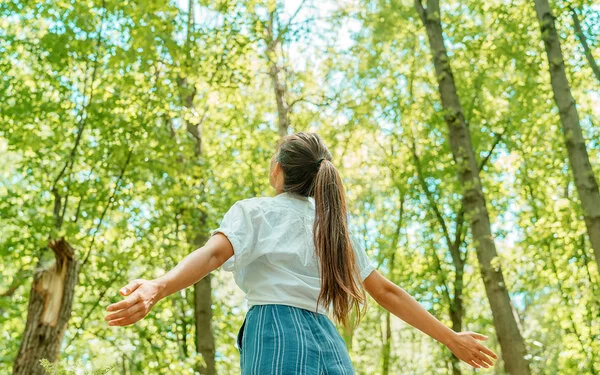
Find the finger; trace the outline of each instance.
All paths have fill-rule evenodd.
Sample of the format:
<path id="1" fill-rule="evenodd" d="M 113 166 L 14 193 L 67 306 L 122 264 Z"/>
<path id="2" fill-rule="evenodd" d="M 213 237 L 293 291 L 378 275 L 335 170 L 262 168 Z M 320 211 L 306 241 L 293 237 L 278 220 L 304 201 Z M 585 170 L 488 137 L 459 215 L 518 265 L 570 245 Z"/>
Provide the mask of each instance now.
<path id="1" fill-rule="evenodd" d="M 478 365 L 480 369 L 481 368 L 487 368 L 488 366 L 477 357 L 474 357 L 472 361 Z"/>
<path id="2" fill-rule="evenodd" d="M 480 368 L 480 366 L 474 361 L 472 360 L 466 361 L 468 364 L 475 368 Z"/>
<path id="3" fill-rule="evenodd" d="M 137 313 L 137 314 L 110 321 L 108 324 L 110 326 L 126 326 L 134 323 L 138 321 L 144 317 L 145 315 L 142 313 Z"/>
<path id="4" fill-rule="evenodd" d="M 131 319 L 134 322 L 140 319 L 146 315 L 145 311 L 141 310 L 130 314 L 112 319 L 111 318 L 108 322 L 109 325 L 115 325 L 116 322 L 119 326 L 120 324 L 118 323 L 124 323 L 131 324 Z"/>
<path id="5" fill-rule="evenodd" d="M 140 303 L 136 303 L 136 304 L 127 309 L 123 309 L 108 315 L 104 319 L 108 321 L 128 316 L 130 316 L 144 310 L 144 306 Z"/>
<path id="6" fill-rule="evenodd" d="M 135 315 L 122 318 L 112 321 L 111 321 L 107 324 L 110 326 L 125 326 L 130 325 L 137 322 L 138 321 L 143 318 L 143 314 L 137 314 Z"/>
<path id="7" fill-rule="evenodd" d="M 478 334 L 480 333 L 470 332 L 470 335 L 474 338 L 478 340 L 484 341 L 488 339 L 488 337 L 484 335 Z"/>
<path id="8" fill-rule="evenodd" d="M 486 364 L 488 368 L 494 366 L 494 362 L 490 359 L 489 358 L 485 358 L 484 360 L 483 358 L 484 363 Z"/>
<path id="9" fill-rule="evenodd" d="M 476 354 L 475 357 L 477 358 L 478 362 L 483 364 L 486 368 L 491 367 L 493 364 L 493 362 L 487 357 L 482 354 Z"/>
<path id="10" fill-rule="evenodd" d="M 482 345 L 479 345 L 478 348 L 480 351 L 489 356 L 495 359 L 498 359 L 498 355 L 488 348 Z"/>
<path id="11" fill-rule="evenodd" d="M 123 300 L 117 303 L 112 304 L 107 307 L 107 311 L 117 311 L 119 310 L 128 308 L 134 305 L 138 300 L 138 296 L 136 295 L 130 295 L 130 296 Z"/>
<path id="12" fill-rule="evenodd" d="M 126 296 L 130 294 L 134 291 L 141 285 L 143 280 L 141 279 L 135 279 L 128 284 L 124 287 L 120 289 L 120 293 L 124 296 Z"/>

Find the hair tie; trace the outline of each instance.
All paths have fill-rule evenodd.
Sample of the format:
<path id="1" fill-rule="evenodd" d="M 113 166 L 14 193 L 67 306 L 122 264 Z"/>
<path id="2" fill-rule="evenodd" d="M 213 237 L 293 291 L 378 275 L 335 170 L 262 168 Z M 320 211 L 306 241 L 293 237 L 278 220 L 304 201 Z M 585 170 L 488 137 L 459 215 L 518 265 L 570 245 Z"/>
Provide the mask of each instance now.
<path id="1" fill-rule="evenodd" d="M 324 159 L 325 158 L 320 158 L 316 163 L 320 168 L 321 163 Z"/>

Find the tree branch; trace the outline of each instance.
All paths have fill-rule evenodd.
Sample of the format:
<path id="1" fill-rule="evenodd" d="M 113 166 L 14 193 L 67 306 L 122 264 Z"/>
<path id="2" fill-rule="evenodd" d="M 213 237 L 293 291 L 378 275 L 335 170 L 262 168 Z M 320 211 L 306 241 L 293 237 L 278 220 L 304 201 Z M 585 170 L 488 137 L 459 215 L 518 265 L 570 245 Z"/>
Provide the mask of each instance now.
<path id="1" fill-rule="evenodd" d="M 424 8 L 421 0 L 415 0 L 414 3 L 415 3 L 415 7 L 421 19 L 425 24 L 426 21 L 426 9 Z"/>
<path id="2" fill-rule="evenodd" d="M 127 156 L 125 163 L 121 169 L 120 173 L 116 182 L 112 193 L 108 200 L 102 213 L 93 235 L 90 245 L 82 261 L 81 268 L 85 265 L 94 246 L 96 236 L 103 222 L 104 217 L 106 214 L 110 206 L 114 200 L 114 198 L 120 187 L 120 183 L 123 177 L 132 155 L 133 149 L 130 149 Z"/>
<path id="3" fill-rule="evenodd" d="M 574 8 L 569 5 L 568 7 L 571 13 L 572 18 L 576 34 L 584 50 L 584 53 L 589 64 L 596 78 L 600 83 L 600 69 L 598 65 L 595 60 L 590 48 L 587 42 L 587 39 L 583 33 L 578 15 L 575 8 Z"/>
<path id="4" fill-rule="evenodd" d="M 506 132 L 508 125 L 505 127 L 501 133 L 496 133 L 494 142 L 491 147 L 487 154 L 484 158 L 480 163 L 478 167 L 480 172 L 481 171 L 482 171 L 484 167 L 489 160 L 492 154 L 496 147 L 500 142 L 503 136 Z"/>
<path id="5" fill-rule="evenodd" d="M 50 190 L 55 198 L 55 202 L 54 211 L 56 227 L 60 228 L 62 224 L 62 219 L 60 215 L 61 197 L 56 186 L 67 170 L 69 171 L 69 181 L 67 187 L 67 191 L 70 184 L 70 176 L 75 160 L 76 152 L 81 140 L 87 121 L 87 109 L 92 101 L 94 94 L 94 86 L 99 60 L 99 53 L 97 53 L 94 62 L 91 79 L 90 92 L 87 102 L 83 107 L 80 116 L 80 120 L 77 126 L 77 134 L 75 142 L 63 167 L 54 180 Z M 103 14 L 100 23 L 100 27 L 96 41 L 96 46 L 97 52 L 100 48 L 103 29 L 107 11 L 105 7 L 105 0 L 102 3 Z M 86 94 L 87 79 L 84 84 L 84 99 Z"/>
<path id="6" fill-rule="evenodd" d="M 278 33 L 277 38 L 276 38 L 278 42 L 281 42 L 281 38 L 288 32 L 293 21 L 300 11 L 306 2 L 306 0 L 302 0 L 302 1 L 298 7 L 295 12 L 290 18 L 286 26 Z"/>
<path id="7" fill-rule="evenodd" d="M 14 276 L 11 284 L 7 290 L 1 293 L 0 294 L 0 298 L 3 297 L 11 297 L 18 288 L 27 279 L 24 277 L 22 277 L 23 267 L 21 267 L 15 274 L 15 278 Z"/>
<path id="8" fill-rule="evenodd" d="M 449 248 L 450 248 L 452 244 L 447 227 L 446 223 L 433 197 L 432 193 L 429 189 L 426 182 L 423 174 L 419 156 L 418 155 L 416 149 L 415 139 L 413 137 L 412 141 L 411 148 L 412 155 L 414 160 L 418 178 L 422 188 L 423 189 L 428 201 L 431 208 L 433 210 L 438 221 L 443 230 L 443 234 Z"/>

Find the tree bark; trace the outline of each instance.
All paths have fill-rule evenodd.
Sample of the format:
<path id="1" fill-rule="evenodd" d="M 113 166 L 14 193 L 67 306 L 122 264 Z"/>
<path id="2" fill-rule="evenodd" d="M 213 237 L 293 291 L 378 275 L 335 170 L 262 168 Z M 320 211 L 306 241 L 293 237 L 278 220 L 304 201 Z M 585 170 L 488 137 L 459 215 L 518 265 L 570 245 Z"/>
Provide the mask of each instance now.
<path id="1" fill-rule="evenodd" d="M 594 74 L 600 84 L 600 68 L 596 62 L 589 46 L 587 42 L 587 39 L 583 33 L 580 22 L 579 17 L 575 9 L 569 6 L 575 30 L 576 35 L 580 42 L 584 51 L 585 56 Z"/>
<path id="2" fill-rule="evenodd" d="M 78 263 L 74 257 L 74 250 L 65 239 L 61 238 L 57 241 L 50 241 L 49 246 L 55 254 L 55 262 L 50 266 L 35 273 L 30 294 L 26 326 L 17 357 L 14 363 L 13 375 L 41 375 L 46 373 L 40 365 L 40 359 L 46 359 L 53 363 L 58 357 L 60 347 L 71 313 L 74 290 L 77 283 Z"/>
<path id="3" fill-rule="evenodd" d="M 384 316 L 385 314 L 385 333 L 382 351 L 382 375 L 388 375 L 390 367 L 391 347 L 391 343 L 392 339 L 391 334 L 391 315 L 389 311 L 385 311 Z"/>
<path id="4" fill-rule="evenodd" d="M 454 294 L 454 298 L 452 299 L 452 303 L 449 308 L 450 309 L 449 313 L 452 321 L 452 329 L 456 332 L 462 331 L 463 318 L 464 314 L 463 298 L 464 280 L 464 262 L 461 258 L 459 261 L 460 265 L 455 267 Z M 459 366 L 460 360 L 452 354 L 451 357 L 451 362 L 453 375 L 460 375 L 462 374 Z M 456 259 L 454 263 L 457 263 Z"/>
<path id="5" fill-rule="evenodd" d="M 278 132 L 280 137 L 283 137 L 287 135 L 290 126 L 289 119 L 289 105 L 286 98 L 286 92 L 285 83 L 281 77 L 281 69 L 277 61 L 277 49 L 279 45 L 279 36 L 274 36 L 273 26 L 276 15 L 274 10 L 270 15 L 269 21 L 267 25 L 267 48 L 266 55 L 269 66 L 269 74 L 274 91 L 277 106 L 278 122 Z"/>
<path id="6" fill-rule="evenodd" d="M 210 273 L 194 285 L 194 307 L 195 341 L 196 350 L 203 358 L 206 366 L 196 369 L 203 375 L 216 375 L 215 360 L 215 346 L 214 333 L 212 327 L 212 298 L 211 277 Z M 178 80 L 178 84 L 181 91 L 181 99 L 183 106 L 186 110 L 184 114 L 183 119 L 187 131 L 195 140 L 194 155 L 200 162 L 203 156 L 202 141 L 202 126 L 208 115 L 208 107 L 201 119 L 196 122 L 191 122 L 189 115 L 194 108 L 194 101 L 196 93 L 196 87 L 194 83 L 190 83 L 187 77 L 181 76 Z M 195 24 L 194 15 L 194 0 L 189 0 L 188 5 L 186 40 L 187 59 L 184 64 L 189 72 L 192 68 L 192 63 L 189 51 L 191 46 L 191 31 Z M 206 214 L 202 213 L 198 232 L 191 242 L 195 249 L 204 245 L 208 239 L 206 235 Z M 194 174 L 194 178 L 198 180 L 198 185 L 202 185 L 202 174 Z"/>
<path id="7" fill-rule="evenodd" d="M 194 285 L 194 307 L 196 352 L 201 354 L 206 365 L 200 369 L 200 374 L 205 375 L 216 375 L 215 355 L 216 351 L 215 346 L 214 332 L 212 326 L 212 297 L 211 274 L 209 274 Z M 194 241 L 195 247 L 199 247 L 204 245 L 208 239 L 205 230 L 201 229 L 201 231 L 196 237 Z M 202 218 L 200 222 L 200 228 L 206 228 L 206 214 L 202 214 Z"/>
<path id="8" fill-rule="evenodd" d="M 276 62 L 272 62 L 269 70 L 269 74 L 271 78 L 274 90 L 277 105 L 278 113 L 278 128 L 280 137 L 284 137 L 288 133 L 289 125 L 289 108 L 285 98 L 285 87 L 280 78 L 280 69 Z"/>
<path id="9" fill-rule="evenodd" d="M 212 329 L 212 302 L 211 275 L 209 274 L 194 285 L 194 299 L 195 315 L 196 337 L 196 344 L 197 352 L 203 356 L 206 366 L 202 369 L 201 374 L 211 375 L 216 374 L 215 361 L 215 350 L 214 333 Z"/>
<path id="10" fill-rule="evenodd" d="M 590 162 L 581 128 L 575 100 L 572 96 L 569 83 L 566 75 L 564 62 L 558 34 L 555 26 L 554 19 L 548 0 L 535 0 L 535 8 L 539 23 L 548 61 L 550 77 L 555 101 L 559 111 L 563 134 L 571 168 L 583 210 L 584 219 L 599 271 L 600 271 L 600 195 L 598 185 Z"/>
<path id="11" fill-rule="evenodd" d="M 216 374 L 215 363 L 215 345 L 214 334 L 212 328 L 212 298 L 211 275 L 209 274 L 202 279 L 198 283 L 194 284 L 194 311 L 196 335 L 196 351 L 201 354 L 206 364 L 204 368 L 200 369 L 200 373 L 204 375 L 212 375 Z M 201 144 L 202 140 L 201 131 L 202 121 L 198 124 L 191 124 L 185 120 L 188 131 L 196 137 L 195 156 L 201 158 L 202 147 Z M 206 214 L 202 213 L 199 228 L 200 231 L 192 242 L 196 249 L 204 245 L 208 239 L 206 235 Z M 186 107 L 192 108 L 195 89 L 185 98 Z M 201 176 L 195 176 L 196 178 L 201 179 Z"/>
<path id="12" fill-rule="evenodd" d="M 390 258 L 389 268 L 390 276 L 395 267 L 395 256 L 400 243 L 400 236 L 403 223 L 404 212 L 406 195 L 401 187 L 396 187 L 400 196 L 400 204 L 397 221 L 391 248 L 392 248 L 392 254 Z M 382 340 L 382 375 L 386 375 L 389 374 L 390 366 L 392 342 L 391 327 L 391 320 L 390 311 L 385 311 L 385 331 Z"/>
<path id="13" fill-rule="evenodd" d="M 458 169 L 458 174 L 463 190 L 463 203 L 466 215 L 469 219 L 473 239 L 487 296 L 489 300 L 498 339 L 501 347 L 505 371 L 510 374 L 526 375 L 530 373 L 529 364 L 525 358 L 526 352 L 525 344 L 514 315 L 508 291 L 505 284 L 501 267 L 491 263 L 498 256 L 492 235 L 489 216 L 479 176 L 479 171 L 469 131 L 459 99 L 443 38 L 438 0 L 428 0 L 426 9 L 420 0 L 415 0 L 415 6 L 426 30 L 432 53 L 438 87 L 444 112 L 444 117 L 448 127 L 450 144 L 454 160 Z"/>

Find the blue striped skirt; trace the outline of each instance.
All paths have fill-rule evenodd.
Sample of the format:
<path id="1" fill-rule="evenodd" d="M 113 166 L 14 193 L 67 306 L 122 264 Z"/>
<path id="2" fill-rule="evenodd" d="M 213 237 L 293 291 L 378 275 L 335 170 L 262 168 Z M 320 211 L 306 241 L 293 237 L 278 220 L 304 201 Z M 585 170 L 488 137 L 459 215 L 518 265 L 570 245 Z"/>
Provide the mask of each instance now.
<path id="1" fill-rule="evenodd" d="M 355 373 L 344 341 L 329 318 L 325 315 L 297 307 L 275 304 L 255 305 L 250 308 L 241 327 L 237 336 L 237 343 L 240 353 L 242 375 L 321 375 L 325 374 L 334 375 L 347 375 Z"/>

